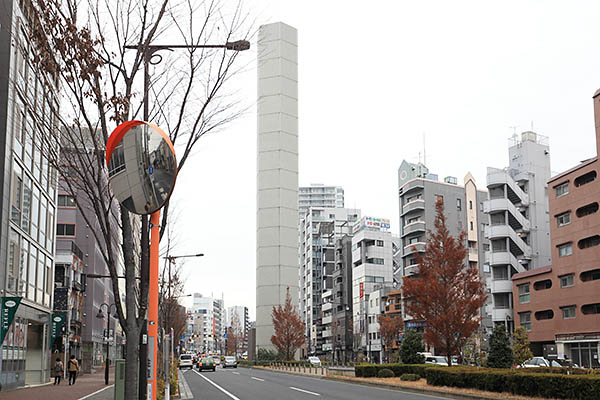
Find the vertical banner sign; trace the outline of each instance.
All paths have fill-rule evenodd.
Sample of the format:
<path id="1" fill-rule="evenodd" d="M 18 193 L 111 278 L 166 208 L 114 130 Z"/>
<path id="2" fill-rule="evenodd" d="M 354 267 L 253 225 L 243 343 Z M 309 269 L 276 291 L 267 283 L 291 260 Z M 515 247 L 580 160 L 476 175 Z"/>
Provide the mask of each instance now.
<path id="1" fill-rule="evenodd" d="M 4 341 L 5 337 L 14 319 L 17 310 L 20 304 L 22 297 L 2 297 L 0 308 L 0 346 Z"/>
<path id="2" fill-rule="evenodd" d="M 52 313 L 51 333 L 50 346 L 51 349 L 57 337 L 62 335 L 62 328 L 64 324 L 66 317 L 64 313 Z"/>
<path id="3" fill-rule="evenodd" d="M 360 298 L 363 298 L 364 296 L 364 283 L 362 282 L 360 282 L 359 287 L 360 292 L 359 295 L 360 293 Z"/>

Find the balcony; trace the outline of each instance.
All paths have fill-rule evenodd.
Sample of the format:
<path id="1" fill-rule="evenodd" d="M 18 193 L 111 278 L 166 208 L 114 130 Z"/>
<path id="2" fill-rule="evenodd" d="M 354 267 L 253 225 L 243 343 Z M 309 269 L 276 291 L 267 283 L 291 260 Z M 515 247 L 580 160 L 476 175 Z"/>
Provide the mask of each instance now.
<path id="1" fill-rule="evenodd" d="M 511 224 L 514 229 L 520 229 L 527 232 L 530 230 L 530 223 L 528 219 L 524 217 L 522 213 L 518 209 L 512 202 L 505 198 L 499 198 L 495 199 L 488 200 L 484 202 L 484 212 L 487 214 L 495 212 L 508 211 L 512 215 Z"/>
<path id="2" fill-rule="evenodd" d="M 323 312 L 328 311 L 333 309 L 333 303 L 331 302 L 327 302 L 322 305 L 322 310 Z"/>
<path id="3" fill-rule="evenodd" d="M 488 287 L 491 291 L 491 293 L 511 293 L 512 291 L 512 281 L 510 280 L 490 280 L 492 279 L 488 280 Z"/>
<path id="4" fill-rule="evenodd" d="M 417 210 L 424 210 L 425 206 L 425 203 L 423 199 L 418 199 L 410 202 L 404 205 L 403 208 L 402 216 L 412 211 Z"/>
<path id="5" fill-rule="evenodd" d="M 323 338 L 327 338 L 332 337 L 332 331 L 330 329 L 326 329 L 322 331 L 322 336 Z"/>
<path id="6" fill-rule="evenodd" d="M 417 274 L 419 269 L 419 264 L 411 264 L 413 265 L 406 266 L 404 269 L 404 276 L 409 276 Z"/>
<path id="7" fill-rule="evenodd" d="M 513 319 L 513 313 L 512 309 L 508 308 L 504 308 L 506 309 L 492 309 L 492 319 L 494 322 L 499 321 L 508 321 Z"/>
<path id="8" fill-rule="evenodd" d="M 401 187 L 402 191 L 402 194 L 405 194 L 415 189 L 423 189 L 424 187 L 424 182 L 422 179 L 418 178 L 410 181 Z"/>
<path id="9" fill-rule="evenodd" d="M 417 221 L 404 225 L 402 233 L 402 237 L 406 236 L 413 233 L 420 232 L 425 232 L 426 230 L 424 221 Z"/>
<path id="10" fill-rule="evenodd" d="M 332 316 L 330 314 L 329 316 L 323 317 L 322 320 L 322 324 L 325 325 L 331 324 L 332 320 Z"/>
<path id="11" fill-rule="evenodd" d="M 405 256 L 416 252 L 423 252 L 425 251 L 426 243 L 422 242 L 417 242 L 408 245 L 404 247 L 404 254 Z"/>
<path id="12" fill-rule="evenodd" d="M 510 175 L 506 169 L 488 168 L 487 171 L 487 185 L 488 189 L 492 187 L 503 185 L 507 185 L 508 189 L 511 193 L 508 194 L 515 202 L 519 202 L 525 205 L 529 204 L 529 198 L 527 194 L 519 187 Z"/>

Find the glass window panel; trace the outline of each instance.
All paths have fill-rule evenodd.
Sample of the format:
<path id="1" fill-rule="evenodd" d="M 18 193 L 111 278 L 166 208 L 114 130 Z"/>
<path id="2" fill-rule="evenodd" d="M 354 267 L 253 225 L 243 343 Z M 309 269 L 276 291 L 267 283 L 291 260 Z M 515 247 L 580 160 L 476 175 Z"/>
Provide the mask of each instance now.
<path id="1" fill-rule="evenodd" d="M 29 257 L 28 280 L 28 284 L 27 297 L 31 300 L 35 301 L 35 291 L 34 293 L 35 285 L 36 274 L 37 260 L 37 255 L 38 249 L 31 245 Z"/>
<path id="2" fill-rule="evenodd" d="M 37 274 L 36 284 L 37 288 L 43 290 L 44 288 L 44 278 L 45 260 L 45 256 L 46 255 L 41 252 L 40 251 L 38 259 Z M 39 298 L 38 301 L 40 300 Z"/>
<path id="3" fill-rule="evenodd" d="M 54 207 L 51 205 L 49 205 L 48 210 L 48 215 L 46 227 L 46 236 L 47 234 L 46 243 L 46 249 L 51 252 L 53 251 L 53 247 L 54 233 L 53 231 L 54 227 Z"/>
<path id="4" fill-rule="evenodd" d="M 25 290 L 27 283 L 28 262 L 29 256 L 28 258 L 29 250 L 29 241 L 23 238 L 21 246 L 20 266 L 19 277 L 19 295 L 25 295 Z"/>
<path id="5" fill-rule="evenodd" d="M 8 271 L 8 291 L 16 291 L 19 273 L 20 255 L 21 251 L 20 246 L 20 236 L 14 229 L 10 229 L 9 240 L 9 248 Z"/>
<path id="6" fill-rule="evenodd" d="M 31 235 L 35 241 L 37 240 L 39 216 L 40 198 L 40 191 L 36 185 L 33 185 L 33 193 L 31 209 Z"/>
<path id="7" fill-rule="evenodd" d="M 22 209 L 22 193 L 23 189 L 22 176 L 22 171 L 17 163 L 13 163 L 13 185 L 11 197 L 12 197 L 11 202 L 12 205 L 11 210 L 11 220 L 16 224 L 20 226 L 21 221 Z"/>
<path id="8" fill-rule="evenodd" d="M 46 243 L 47 225 L 47 215 L 48 201 L 45 196 L 41 196 L 40 209 L 40 220 L 39 229 L 40 227 L 39 243 L 43 245 Z"/>
<path id="9" fill-rule="evenodd" d="M 31 203 L 32 200 L 31 179 L 25 175 L 24 177 L 23 190 L 23 202 L 22 221 L 21 226 L 24 231 L 28 233 L 30 232 Z"/>

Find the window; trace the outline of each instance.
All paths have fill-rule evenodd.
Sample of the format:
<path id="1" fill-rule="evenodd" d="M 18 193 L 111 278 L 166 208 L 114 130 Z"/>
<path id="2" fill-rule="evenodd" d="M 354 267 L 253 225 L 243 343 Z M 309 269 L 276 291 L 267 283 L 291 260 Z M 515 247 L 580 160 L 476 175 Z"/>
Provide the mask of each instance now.
<path id="1" fill-rule="evenodd" d="M 480 212 L 484 212 L 484 206 L 483 202 L 480 202 L 479 205 L 479 210 Z"/>
<path id="2" fill-rule="evenodd" d="M 73 207 L 77 206 L 76 205 L 74 196 L 64 195 L 59 195 L 58 198 L 58 206 Z"/>
<path id="3" fill-rule="evenodd" d="M 472 200 L 469 200 L 469 209 L 473 210 L 471 209 L 473 209 L 473 205 Z"/>
<path id="4" fill-rule="evenodd" d="M 457 210 L 459 211 L 463 210 L 462 209 L 461 199 L 459 198 L 457 198 Z"/>
<path id="5" fill-rule="evenodd" d="M 553 319 L 554 315 L 554 312 L 551 310 L 542 310 L 544 311 L 539 311 L 535 312 L 535 316 L 536 320 L 546 320 Z"/>
<path id="6" fill-rule="evenodd" d="M 595 180 L 597 176 L 597 175 L 596 171 L 590 171 L 576 178 L 574 181 L 575 186 L 578 187 L 582 186 Z"/>
<path id="7" fill-rule="evenodd" d="M 473 229 L 473 223 L 474 222 L 470 221 L 470 228 L 471 232 Z"/>
<path id="8" fill-rule="evenodd" d="M 376 246 L 380 247 L 384 247 L 384 241 L 380 240 L 377 240 L 376 242 Z"/>
<path id="9" fill-rule="evenodd" d="M 569 306 L 561 307 L 562 315 L 563 319 L 570 319 L 575 318 L 575 312 L 576 307 L 573 305 Z"/>
<path id="10" fill-rule="evenodd" d="M 523 313 L 519 313 L 520 323 L 520 325 L 528 331 L 531 331 L 531 312 L 521 312 Z"/>
<path id="11" fill-rule="evenodd" d="M 590 314 L 600 314 L 600 303 L 596 303 L 594 304 L 587 304 L 582 306 L 581 309 L 582 313 L 587 315 Z"/>
<path id="12" fill-rule="evenodd" d="M 329 218 L 331 219 L 335 219 L 335 214 L 329 214 Z"/>
<path id="13" fill-rule="evenodd" d="M 509 294 L 507 293 L 498 293 L 493 295 L 494 307 L 497 309 L 509 309 L 510 307 L 510 303 Z"/>
<path id="14" fill-rule="evenodd" d="M 564 182 L 564 183 L 554 186 L 556 197 L 560 197 L 564 195 L 568 194 L 568 182 Z"/>
<path id="15" fill-rule="evenodd" d="M 556 218 L 558 227 L 561 227 L 570 224 L 571 220 L 570 219 L 570 212 L 564 212 L 564 213 L 557 215 Z"/>
<path id="16" fill-rule="evenodd" d="M 596 235 L 582 239 L 578 242 L 578 246 L 580 249 L 584 249 L 592 247 L 597 246 L 600 244 L 600 235 Z"/>
<path id="17" fill-rule="evenodd" d="M 549 279 L 545 279 L 547 280 L 538 281 L 534 283 L 534 288 L 536 291 L 539 290 L 543 290 L 550 289 L 552 286 L 552 281 Z"/>
<path id="18" fill-rule="evenodd" d="M 565 275 L 558 277 L 560 278 L 560 282 L 561 288 L 570 287 L 574 285 L 574 274 L 567 274 L 569 275 Z"/>
<path id="19" fill-rule="evenodd" d="M 576 210 L 576 216 L 580 218 L 594 213 L 598 211 L 599 206 L 597 202 L 595 202 L 581 207 Z"/>
<path id="20" fill-rule="evenodd" d="M 560 257 L 568 256 L 572 254 L 572 243 L 570 242 L 558 246 L 558 252 Z"/>
<path id="21" fill-rule="evenodd" d="M 519 291 L 519 303 L 521 304 L 525 303 L 529 303 L 530 299 L 530 292 L 529 283 L 525 283 L 527 284 L 518 285 Z"/>
<path id="22" fill-rule="evenodd" d="M 600 280 L 600 269 L 593 269 L 595 270 L 590 270 L 582 272 L 580 276 L 580 279 L 584 282 L 596 280 Z"/>
<path id="23" fill-rule="evenodd" d="M 115 147 L 109 163 L 109 176 L 111 177 L 115 175 L 120 172 L 125 170 L 125 159 L 124 154 L 123 143 L 121 140 L 121 143 Z"/>
<path id="24" fill-rule="evenodd" d="M 75 224 L 57 224 L 56 233 L 57 236 L 75 236 Z"/>
<path id="25" fill-rule="evenodd" d="M 418 237 L 413 237 L 409 238 L 409 244 L 412 244 L 420 242 L 420 237 L 416 236 Z"/>

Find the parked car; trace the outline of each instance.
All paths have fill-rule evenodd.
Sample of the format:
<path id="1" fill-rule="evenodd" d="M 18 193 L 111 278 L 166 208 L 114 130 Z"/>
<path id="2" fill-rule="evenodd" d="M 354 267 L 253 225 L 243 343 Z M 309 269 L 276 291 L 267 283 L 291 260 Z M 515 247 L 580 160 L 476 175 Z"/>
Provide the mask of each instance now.
<path id="1" fill-rule="evenodd" d="M 211 370 L 214 372 L 216 369 L 216 365 L 214 360 L 213 357 L 205 357 L 201 358 L 198 364 L 198 369 L 199 371 L 206 370 Z"/>
<path id="2" fill-rule="evenodd" d="M 312 366 L 321 366 L 321 361 L 318 357 L 314 356 L 310 356 L 309 358 L 308 356 L 308 360 Z"/>
<path id="3" fill-rule="evenodd" d="M 446 357 L 444 356 L 429 356 L 431 357 L 426 357 L 425 363 L 428 364 L 433 364 L 443 366 L 448 366 L 448 362 Z"/>
<path id="4" fill-rule="evenodd" d="M 181 354 L 179 358 L 179 369 L 187 368 L 192 369 L 194 365 L 193 360 L 193 356 L 190 354 Z"/>
<path id="5" fill-rule="evenodd" d="M 227 356 L 224 358 L 223 367 L 224 368 L 230 367 L 237 368 L 237 362 L 236 357 L 232 356 Z"/>
<path id="6" fill-rule="evenodd" d="M 552 366 L 553 367 L 562 367 L 562 366 L 557 360 L 553 360 L 551 361 L 546 359 L 542 357 L 534 357 L 526 361 L 521 365 L 515 366 L 518 368 L 529 368 L 546 367 L 550 367 L 551 364 Z"/>

